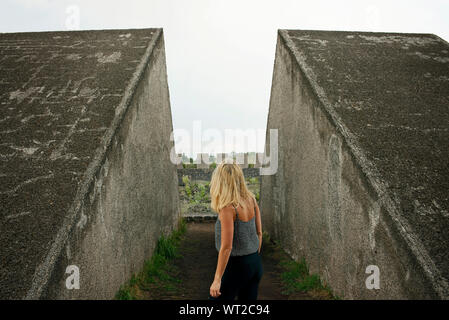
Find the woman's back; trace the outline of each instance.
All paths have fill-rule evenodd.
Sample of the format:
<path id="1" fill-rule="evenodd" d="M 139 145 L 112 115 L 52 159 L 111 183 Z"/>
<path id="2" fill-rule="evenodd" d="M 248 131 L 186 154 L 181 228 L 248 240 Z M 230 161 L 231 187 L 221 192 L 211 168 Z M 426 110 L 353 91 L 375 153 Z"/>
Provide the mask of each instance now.
<path id="1" fill-rule="evenodd" d="M 235 209 L 234 211 L 234 222 L 237 217 L 242 221 L 246 222 L 249 221 L 255 217 L 256 213 L 255 205 L 253 201 L 255 201 L 253 199 L 249 198 L 245 201 L 245 203 L 246 207 L 243 207 L 240 205 L 234 208 L 237 209 L 237 213 Z"/>
<path id="2" fill-rule="evenodd" d="M 257 251 L 259 247 L 259 238 L 257 234 L 256 221 L 256 207 L 253 199 L 248 199 L 244 207 L 242 206 L 234 207 L 234 229 L 231 256 L 239 256 L 251 254 Z M 215 226 L 215 245 L 218 252 L 220 250 L 221 242 L 221 226 L 220 217 L 218 217 Z"/>

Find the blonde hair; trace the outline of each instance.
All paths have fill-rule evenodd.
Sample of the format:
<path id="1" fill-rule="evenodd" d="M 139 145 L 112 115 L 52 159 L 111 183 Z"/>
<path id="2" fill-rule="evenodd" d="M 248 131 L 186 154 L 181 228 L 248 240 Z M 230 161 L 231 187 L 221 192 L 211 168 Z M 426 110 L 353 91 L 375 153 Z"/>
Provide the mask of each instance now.
<path id="1" fill-rule="evenodd" d="M 225 160 L 217 166 L 213 172 L 210 185 L 211 203 L 211 207 L 215 212 L 219 213 L 221 209 L 229 205 L 240 206 L 245 207 L 245 201 L 250 197 L 254 199 L 254 195 L 247 187 L 243 173 L 243 172 L 239 165 L 234 162 L 230 163 Z"/>

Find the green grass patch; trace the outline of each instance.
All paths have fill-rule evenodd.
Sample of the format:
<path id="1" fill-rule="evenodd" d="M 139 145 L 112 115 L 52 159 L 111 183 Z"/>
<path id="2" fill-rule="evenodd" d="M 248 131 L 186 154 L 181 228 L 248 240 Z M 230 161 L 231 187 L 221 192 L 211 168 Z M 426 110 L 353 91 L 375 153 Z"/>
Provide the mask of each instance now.
<path id="1" fill-rule="evenodd" d="M 307 293 L 311 298 L 318 299 L 339 299 L 332 292 L 331 288 L 326 284 L 322 280 L 318 274 L 311 274 L 305 259 L 303 258 L 298 261 L 293 260 L 289 256 L 281 247 L 277 242 L 271 239 L 268 233 L 264 232 L 263 239 L 264 250 L 268 251 L 267 254 L 278 260 L 282 271 L 281 278 L 283 289 L 283 294 L 290 295 L 300 293 Z"/>
<path id="2" fill-rule="evenodd" d="M 180 219 L 177 229 L 171 233 L 168 237 L 162 236 L 159 239 L 152 257 L 144 263 L 143 270 L 137 274 L 133 275 L 127 284 L 121 286 L 115 297 L 117 300 L 137 300 L 151 297 L 155 298 L 177 292 L 181 280 L 177 277 L 178 271 L 172 263 L 173 260 L 181 256 L 178 251 L 179 244 L 186 229 L 186 223 L 184 219 Z"/>
<path id="3" fill-rule="evenodd" d="M 281 261 L 281 264 L 285 271 L 281 274 L 281 278 L 285 287 L 286 294 L 290 294 L 296 291 L 305 292 L 313 290 L 318 290 L 325 289 L 321 282 L 319 275 L 309 273 L 309 270 L 304 258 L 298 262 L 294 261 Z"/>

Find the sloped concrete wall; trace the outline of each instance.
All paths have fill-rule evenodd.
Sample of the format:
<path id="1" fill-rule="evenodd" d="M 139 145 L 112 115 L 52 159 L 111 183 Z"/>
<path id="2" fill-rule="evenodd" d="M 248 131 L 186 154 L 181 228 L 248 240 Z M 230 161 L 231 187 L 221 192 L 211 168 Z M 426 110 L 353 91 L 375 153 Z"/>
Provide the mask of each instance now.
<path id="1" fill-rule="evenodd" d="M 159 237 L 172 231 L 177 224 L 180 215 L 176 166 L 170 161 L 172 122 L 168 88 L 163 34 L 162 29 L 131 29 L 127 30 L 97 30 L 91 31 L 0 34 L 0 42 L 19 45 L 2 46 L 5 53 L 1 68 L 19 68 L 16 72 L 2 73 L 2 81 L 6 84 L 0 92 L 1 104 L 9 104 L 11 108 L 2 110 L 2 117 L 14 120 L 0 123 L 2 138 L 13 147 L 21 144 L 28 153 L 10 152 L 6 147 L 2 149 L 0 237 L 2 241 L 0 265 L 0 299 L 112 299 L 122 284 L 126 283 L 134 273 L 140 271 L 145 260 L 151 257 Z M 74 274 L 70 266 L 79 268 L 79 289 L 67 289 L 65 280 Z M 16 139 L 15 132 L 24 129 L 20 139 Z M 41 171 L 52 173 L 41 177 Z"/>
<path id="2" fill-rule="evenodd" d="M 426 259 L 426 252 L 408 226 L 394 213 L 396 209 L 389 200 L 389 195 L 378 193 L 381 189 L 362 167 L 359 157 L 354 155 L 354 150 L 358 150 L 342 132 L 342 127 L 323 105 L 322 92 L 317 91 L 310 76 L 313 72 L 301 68 L 287 33 L 280 30 L 277 42 L 267 129 L 279 129 L 279 169 L 275 175 L 261 177 L 261 210 L 263 227 L 297 260 L 304 257 L 309 264 L 311 272 L 318 273 L 340 297 L 350 299 L 397 299 L 448 298 L 448 293 L 445 280 L 430 259 Z M 368 290 L 365 284 L 367 277 L 366 268 L 371 265 L 379 266 L 380 273 L 380 289 Z M 318 41 L 307 35 L 302 38 L 306 41 Z M 267 137 L 266 150 L 270 149 L 270 142 Z"/>
<path id="3" fill-rule="evenodd" d="M 113 298 L 120 285 L 127 282 L 132 274 L 141 270 L 145 260 L 151 257 L 158 239 L 162 234 L 167 235 L 176 227 L 179 217 L 179 205 L 176 169 L 169 156 L 173 143 L 169 140 L 172 129 L 172 122 L 166 73 L 164 41 L 162 33 L 158 38 L 123 120 L 115 134 L 100 170 L 95 174 L 95 181 L 81 204 L 81 214 L 59 259 L 45 297 L 69 299 L 78 298 L 108 299 Z M 80 270 L 80 290 L 66 290 L 65 283 L 67 276 L 65 269 L 67 265 L 77 265 Z"/>

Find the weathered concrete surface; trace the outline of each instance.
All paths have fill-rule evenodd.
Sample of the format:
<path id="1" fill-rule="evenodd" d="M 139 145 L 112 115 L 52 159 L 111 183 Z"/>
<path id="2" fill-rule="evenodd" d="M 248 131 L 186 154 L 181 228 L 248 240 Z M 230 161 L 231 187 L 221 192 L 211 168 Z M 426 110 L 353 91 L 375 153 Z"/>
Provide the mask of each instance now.
<path id="1" fill-rule="evenodd" d="M 294 258 L 305 256 L 313 271 L 322 275 L 339 296 L 349 298 L 448 298 L 449 258 L 449 147 L 449 45 L 437 36 L 429 34 L 392 34 L 378 33 L 281 30 L 278 37 L 267 129 L 279 129 L 279 169 L 276 175 L 261 177 L 261 210 L 265 228 L 283 243 Z M 367 265 L 377 265 L 380 269 L 380 290 L 368 290 L 365 285 Z"/>
<path id="2" fill-rule="evenodd" d="M 163 233 L 172 230 L 179 215 L 176 167 L 170 162 L 169 155 L 172 144 L 169 139 L 172 127 L 166 72 L 163 34 L 161 29 L 132 29 L 95 31 L 20 33 L 0 34 L 0 161 L 0 207 L 0 298 L 112 298 L 121 284 L 128 280 L 131 274 L 141 268 L 144 260 L 150 257 L 158 237 Z M 77 265 L 80 270 L 80 290 L 67 290 L 65 285 L 67 265 Z"/>

